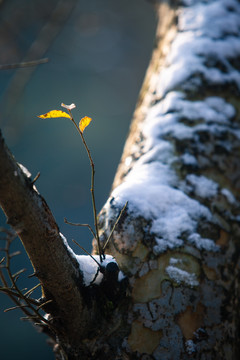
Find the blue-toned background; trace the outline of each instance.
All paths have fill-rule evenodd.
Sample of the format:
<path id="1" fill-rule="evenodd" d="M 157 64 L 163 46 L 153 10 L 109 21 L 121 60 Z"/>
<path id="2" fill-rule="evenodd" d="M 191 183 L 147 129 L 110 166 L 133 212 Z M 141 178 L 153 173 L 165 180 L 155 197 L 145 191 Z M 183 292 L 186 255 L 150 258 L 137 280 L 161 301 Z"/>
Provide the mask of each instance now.
<path id="1" fill-rule="evenodd" d="M 53 109 L 60 109 L 61 102 L 68 104 L 74 102 L 78 107 L 73 112 L 77 121 L 86 114 L 94 119 L 84 133 L 95 163 L 96 175 L 96 204 L 99 211 L 107 199 L 123 147 L 139 92 L 150 57 L 153 45 L 156 22 L 154 11 L 150 3 L 144 0 L 71 0 L 67 1 L 47 0 L 8 0 L 0 2 L 0 64 L 6 64 L 45 57 L 49 57 L 49 62 L 34 69 L 0 70 L 0 126 L 7 143 L 18 161 L 26 166 L 34 178 L 39 170 L 41 174 L 36 186 L 48 203 L 62 232 L 71 244 L 71 238 L 78 240 L 86 249 L 91 250 L 91 236 L 86 229 L 72 227 L 63 223 L 64 216 L 70 221 L 93 224 L 90 191 L 90 178 L 91 172 L 88 159 L 79 137 L 70 121 L 66 119 L 55 119 L 41 120 L 35 116 Z M 32 325 L 19 320 L 22 314 L 16 310 L 3 314 L 4 309 L 13 305 L 6 296 L 0 293 L 0 342 L 1 360 L 22 359 L 54 359 L 51 349 L 46 343 L 45 335 L 39 335 Z M 13 271 L 27 267 L 27 273 L 23 274 L 19 283 L 23 287 L 31 287 L 37 282 L 26 278 L 33 271 L 24 251 L 19 257 L 13 260 Z M 0 212 L 0 226 L 5 226 L 5 216 Z M 12 248 L 22 248 L 18 240 Z M 80 252 L 74 245 L 74 251 Z M 4 246 L 1 240 L 0 247 Z"/>

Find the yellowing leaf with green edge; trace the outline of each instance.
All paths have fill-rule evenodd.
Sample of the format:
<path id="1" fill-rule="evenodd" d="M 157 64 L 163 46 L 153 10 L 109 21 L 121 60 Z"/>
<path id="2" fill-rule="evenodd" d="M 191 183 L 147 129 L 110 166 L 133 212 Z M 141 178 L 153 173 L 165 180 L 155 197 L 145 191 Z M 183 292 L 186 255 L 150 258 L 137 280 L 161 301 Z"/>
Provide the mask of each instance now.
<path id="1" fill-rule="evenodd" d="M 85 128 L 89 125 L 92 120 L 90 117 L 86 116 L 82 118 L 79 123 L 79 128 L 81 132 L 83 132 Z"/>
<path id="2" fill-rule="evenodd" d="M 64 117 L 69 118 L 71 119 L 70 115 L 63 111 L 59 110 L 52 110 L 45 114 L 41 115 L 38 116 L 38 117 L 43 119 L 48 118 L 55 118 Z"/>

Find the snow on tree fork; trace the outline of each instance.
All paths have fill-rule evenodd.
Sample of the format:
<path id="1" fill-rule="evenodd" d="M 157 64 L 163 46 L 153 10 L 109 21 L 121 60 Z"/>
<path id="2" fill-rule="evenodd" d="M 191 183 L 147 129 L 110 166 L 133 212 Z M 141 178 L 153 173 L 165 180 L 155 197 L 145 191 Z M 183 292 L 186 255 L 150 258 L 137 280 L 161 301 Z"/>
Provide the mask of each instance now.
<path id="1" fill-rule="evenodd" d="M 240 50 L 240 3 L 233 0 L 206 1 L 184 0 L 176 10 L 176 1 L 171 9 L 166 2 L 159 6 L 158 44 L 153 55 L 123 154 L 115 179 L 112 192 L 100 215 L 101 237 L 104 241 L 117 215 L 126 201 L 128 202 L 127 212 L 115 232 L 108 249 L 131 280 L 133 303 L 128 315 L 131 328 L 129 335 L 124 342 L 127 353 L 146 359 L 198 359 L 205 358 L 231 359 L 236 358 L 239 344 L 239 243 L 240 227 L 239 205 L 240 175 L 239 147 L 240 137 L 239 114 L 240 76 L 239 68 Z"/>

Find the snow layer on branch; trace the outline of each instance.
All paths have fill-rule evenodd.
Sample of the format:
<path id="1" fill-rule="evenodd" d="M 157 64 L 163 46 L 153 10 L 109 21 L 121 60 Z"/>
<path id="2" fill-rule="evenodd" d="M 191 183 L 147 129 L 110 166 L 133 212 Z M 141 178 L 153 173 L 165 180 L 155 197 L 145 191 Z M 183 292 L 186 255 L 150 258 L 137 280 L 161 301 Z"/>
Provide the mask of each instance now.
<path id="1" fill-rule="evenodd" d="M 79 268 L 83 275 L 83 278 L 85 286 L 89 286 L 91 284 L 99 285 L 103 279 L 103 274 L 100 270 L 98 263 L 100 264 L 100 262 L 99 255 L 93 255 L 92 257 L 88 255 L 78 255 L 74 253 L 74 252 L 68 244 L 67 239 L 62 235 L 64 234 L 59 233 L 63 241 L 63 242 L 71 256 L 76 259 L 79 265 Z M 101 267 L 104 268 L 110 263 L 114 263 L 117 264 L 117 263 L 114 257 L 106 254 L 101 264 Z M 123 280 L 125 276 L 122 271 L 119 271 L 118 276 L 118 281 L 122 281 Z M 95 259 L 96 261 L 93 260 Z"/>
<path id="2" fill-rule="evenodd" d="M 79 264 L 80 270 L 82 271 L 84 278 L 84 282 L 86 286 L 90 285 L 92 283 L 96 284 L 100 284 L 103 278 L 103 274 L 101 273 L 99 269 L 99 265 L 88 255 L 76 255 L 77 260 Z M 116 260 L 110 255 L 105 255 L 105 258 L 101 264 L 102 267 L 106 267 L 108 263 L 112 262 L 116 263 Z M 98 262 L 100 261 L 98 255 L 93 256 L 93 258 Z"/>
<path id="3" fill-rule="evenodd" d="M 209 207 L 205 205 L 209 198 L 216 197 L 219 193 L 226 197 L 228 201 L 234 201 L 234 197 L 228 189 L 222 190 L 216 182 L 206 177 L 190 172 L 186 178 L 180 179 L 176 170 L 179 165 L 184 165 L 199 169 L 199 162 L 197 155 L 206 154 L 204 162 L 214 155 L 214 148 L 215 144 L 225 152 L 232 152 L 232 143 L 227 137 L 238 139 L 239 131 L 236 123 L 232 121 L 236 114 L 235 107 L 218 96 L 210 96 L 194 101 L 187 99 L 186 90 L 196 91 L 203 86 L 211 85 L 226 86 L 230 84 L 239 89 L 240 85 L 240 74 L 234 67 L 232 60 L 240 57 L 240 27 L 239 18 L 240 7 L 236 0 L 214 0 L 206 2 L 192 1 L 185 1 L 186 7 L 179 8 L 179 30 L 172 44 L 164 66 L 161 69 L 154 94 L 156 100 L 154 105 L 148 111 L 146 118 L 141 124 L 141 139 L 140 146 L 136 143 L 131 150 L 133 156 L 127 156 L 125 164 L 128 170 L 123 182 L 112 193 L 112 197 L 107 203 L 105 208 L 109 216 L 116 215 L 115 208 L 121 209 L 128 200 L 128 212 L 135 217 L 142 217 L 150 222 L 149 232 L 155 236 L 156 245 L 153 250 L 155 254 L 183 245 L 186 241 L 200 250 L 217 251 L 218 247 L 212 239 L 202 238 L 198 232 L 198 224 L 205 222 L 214 224 L 218 220 L 213 218 Z M 177 155 L 175 144 L 181 144 L 180 155 Z M 185 144 L 194 144 L 189 147 Z M 193 194 L 197 200 L 192 198 Z"/>
<path id="4" fill-rule="evenodd" d="M 18 164 L 20 168 L 27 178 L 31 178 L 31 174 L 32 175 L 26 167 L 20 163 L 18 163 Z M 15 176 L 19 175 L 15 173 L 14 173 Z"/>

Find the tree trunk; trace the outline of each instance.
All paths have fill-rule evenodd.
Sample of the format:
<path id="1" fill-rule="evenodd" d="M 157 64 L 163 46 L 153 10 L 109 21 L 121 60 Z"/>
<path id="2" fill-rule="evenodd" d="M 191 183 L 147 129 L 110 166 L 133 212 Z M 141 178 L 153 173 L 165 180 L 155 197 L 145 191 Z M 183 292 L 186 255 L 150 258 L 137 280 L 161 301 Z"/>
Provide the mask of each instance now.
<path id="1" fill-rule="evenodd" d="M 52 300 L 51 304 L 44 308 L 48 314 L 50 335 L 59 347 L 63 359 L 237 359 L 240 348 L 239 329 L 239 199 L 240 181 L 239 142 L 240 136 L 238 99 L 240 83 L 239 63 L 240 55 L 240 5 L 236 0 L 200 1 L 185 0 L 180 2 L 174 1 L 155 4 L 159 20 L 154 51 L 110 196 L 99 216 L 100 238 L 103 245 L 127 200 L 128 205 L 115 230 L 106 252 L 114 256 L 120 269 L 127 276 L 121 280 L 117 266 L 113 261 L 109 265 L 103 264 L 94 270 L 103 279 L 96 282 L 95 275 L 87 282 L 82 258 L 77 256 L 69 249 L 54 220 L 45 202 L 22 172 L 1 140 L 0 201 L 10 223 L 19 234 L 44 289 L 44 300 Z M 97 247 L 93 240 L 95 253 Z"/>
<path id="2" fill-rule="evenodd" d="M 176 8 L 177 2 L 171 5 L 164 1 L 158 8 L 159 23 L 157 31 L 156 44 L 118 170 L 114 181 L 112 194 L 101 213 L 100 222 L 104 237 L 108 232 L 116 215 L 125 202 L 129 202 L 128 213 L 109 246 L 109 252 L 114 255 L 119 265 L 129 277 L 132 300 L 128 315 L 131 328 L 125 344 L 128 353 L 140 358 L 145 354 L 143 359 L 235 359 L 239 350 L 239 217 L 240 164 L 239 159 L 239 107 L 238 103 L 240 80 L 239 66 L 240 46 L 239 34 L 240 6 L 236 1 L 183 1 L 183 6 Z"/>

